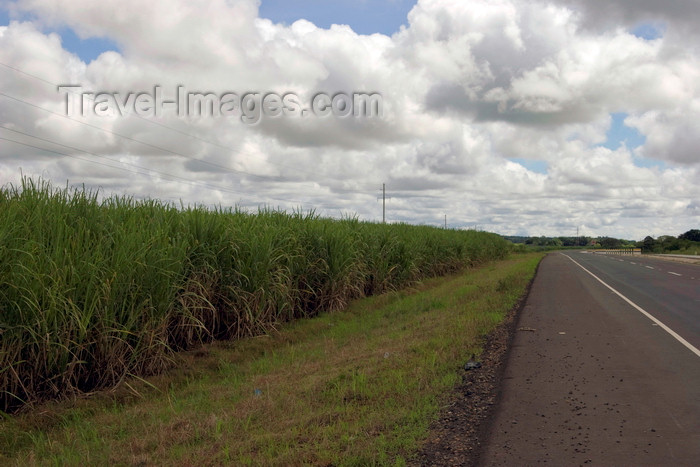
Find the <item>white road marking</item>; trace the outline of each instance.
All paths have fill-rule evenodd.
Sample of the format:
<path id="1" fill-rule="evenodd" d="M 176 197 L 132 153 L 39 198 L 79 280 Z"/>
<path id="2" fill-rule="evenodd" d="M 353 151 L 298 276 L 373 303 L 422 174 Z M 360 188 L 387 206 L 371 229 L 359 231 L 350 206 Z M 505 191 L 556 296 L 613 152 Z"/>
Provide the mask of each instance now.
<path id="1" fill-rule="evenodd" d="M 653 267 L 649 266 L 644 266 L 649 269 L 655 269 Z"/>
<path id="2" fill-rule="evenodd" d="M 674 275 L 678 276 L 682 276 L 682 274 L 677 273 L 669 271 L 668 272 L 668 273 Z"/>
<path id="3" fill-rule="evenodd" d="M 636 263 L 634 262 L 630 262 L 631 264 L 636 265 Z"/>
<path id="4" fill-rule="evenodd" d="M 640 312 L 657 324 L 697 356 L 700 357 L 700 350 L 695 347 L 684 339 L 674 331 L 659 320 L 640 307 L 625 296 L 609 285 L 579 263 L 569 256 L 561 253 L 606 287 L 621 298 L 638 311 Z"/>

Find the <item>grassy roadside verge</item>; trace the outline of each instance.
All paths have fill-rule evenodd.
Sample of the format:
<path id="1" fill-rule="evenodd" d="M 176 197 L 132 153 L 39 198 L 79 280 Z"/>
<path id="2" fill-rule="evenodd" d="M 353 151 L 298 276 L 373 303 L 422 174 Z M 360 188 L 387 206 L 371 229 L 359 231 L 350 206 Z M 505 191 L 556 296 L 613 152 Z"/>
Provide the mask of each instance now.
<path id="1" fill-rule="evenodd" d="M 137 396 L 125 388 L 70 403 L 52 403 L 0 422 L 0 464 L 119 465 L 401 465 L 414 454 L 431 421 L 437 417 L 443 397 L 459 380 L 461 366 L 472 353 L 480 353 L 481 338 L 497 325 L 525 290 L 542 255 L 528 254 L 488 264 L 454 276 L 428 280 L 413 289 L 356 300 L 343 312 L 324 314 L 316 318 L 289 323 L 268 336 L 211 344 L 196 352 L 185 353 L 178 368 L 142 383 L 129 383 L 141 395 Z"/>

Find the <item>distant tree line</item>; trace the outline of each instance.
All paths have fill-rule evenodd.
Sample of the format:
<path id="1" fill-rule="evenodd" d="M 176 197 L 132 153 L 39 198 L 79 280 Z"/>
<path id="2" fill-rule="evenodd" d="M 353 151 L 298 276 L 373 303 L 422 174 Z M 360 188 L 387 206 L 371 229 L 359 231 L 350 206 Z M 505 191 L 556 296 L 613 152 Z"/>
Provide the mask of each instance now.
<path id="1" fill-rule="evenodd" d="M 514 236 L 505 236 L 504 238 L 516 244 L 521 244 L 537 246 L 565 247 L 586 246 L 590 240 L 590 237 L 550 237 L 542 236 L 538 237 Z"/>
<path id="2" fill-rule="evenodd" d="M 529 237 L 523 236 L 505 236 L 504 238 L 516 244 L 521 244 L 542 247 L 589 247 L 612 248 L 637 247 L 636 242 L 628 240 L 606 237 L 572 236 L 560 236 L 556 237 L 538 236 L 540 237 L 533 236 Z"/>
<path id="3" fill-rule="evenodd" d="M 569 248 L 598 248 L 607 249 L 630 248 L 641 248 L 644 253 L 666 253 L 691 254 L 700 254 L 700 229 L 692 229 L 676 237 L 668 235 L 664 235 L 655 239 L 649 235 L 643 241 L 636 241 L 604 236 L 600 237 L 578 236 L 560 236 L 556 237 L 538 236 L 504 236 L 505 239 L 525 247 L 544 249 Z"/>
<path id="4" fill-rule="evenodd" d="M 659 236 L 656 240 L 650 236 L 645 237 L 640 246 L 645 253 L 673 253 L 696 254 L 700 253 L 700 229 L 692 229 L 676 237 L 668 235 Z"/>

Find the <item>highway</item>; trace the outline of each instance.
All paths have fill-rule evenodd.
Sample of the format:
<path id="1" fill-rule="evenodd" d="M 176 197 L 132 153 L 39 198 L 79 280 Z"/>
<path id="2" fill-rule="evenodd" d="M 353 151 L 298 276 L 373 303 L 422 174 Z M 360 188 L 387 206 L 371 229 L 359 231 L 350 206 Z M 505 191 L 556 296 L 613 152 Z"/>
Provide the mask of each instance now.
<path id="1" fill-rule="evenodd" d="M 573 259 L 649 313 L 671 328 L 696 348 L 700 348 L 700 266 L 641 256 L 606 255 L 578 252 L 567 252 L 566 255 Z"/>
<path id="2" fill-rule="evenodd" d="M 548 464 L 553 465 L 700 465 L 700 334 L 700 266 L 634 256 L 606 256 L 580 252 L 551 253 L 542 261 L 519 319 L 504 372 L 495 413 L 479 458 L 479 465 L 495 466 Z"/>

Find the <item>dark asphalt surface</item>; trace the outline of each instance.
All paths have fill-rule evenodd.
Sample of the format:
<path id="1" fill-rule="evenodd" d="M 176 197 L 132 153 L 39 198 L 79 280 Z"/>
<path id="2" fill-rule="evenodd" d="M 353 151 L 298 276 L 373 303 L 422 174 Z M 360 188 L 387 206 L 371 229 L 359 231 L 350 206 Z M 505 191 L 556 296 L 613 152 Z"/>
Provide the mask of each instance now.
<path id="1" fill-rule="evenodd" d="M 651 320 L 591 276 L 562 253 L 547 255 L 542 262 L 521 315 L 505 371 L 497 408 L 480 460 L 479 465 L 681 465 L 700 466 L 700 357 Z M 638 257 L 608 257 L 567 251 L 573 259 L 669 327 L 694 346 L 699 343 L 700 297 L 700 267 Z"/>
<path id="2" fill-rule="evenodd" d="M 572 252 L 566 254 L 675 331 L 696 348 L 700 348 L 700 266 L 638 256 L 601 255 L 589 253 Z"/>

